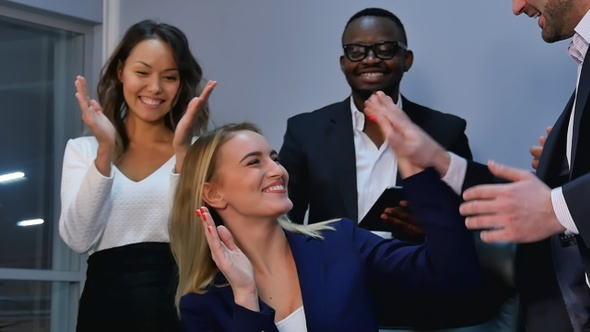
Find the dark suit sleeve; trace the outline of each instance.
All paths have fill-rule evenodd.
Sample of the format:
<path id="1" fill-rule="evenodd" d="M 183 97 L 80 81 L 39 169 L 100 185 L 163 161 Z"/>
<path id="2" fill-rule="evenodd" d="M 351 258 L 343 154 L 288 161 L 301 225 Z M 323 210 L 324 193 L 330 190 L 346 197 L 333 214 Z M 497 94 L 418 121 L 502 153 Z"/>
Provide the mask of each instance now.
<path id="1" fill-rule="evenodd" d="M 307 158 L 302 148 L 301 135 L 305 134 L 303 128 L 298 128 L 293 117 L 287 121 L 287 127 L 282 146 L 279 153 L 280 162 L 286 169 L 289 175 L 289 180 L 288 187 L 289 197 L 293 203 L 293 209 L 289 212 L 289 216 L 292 221 L 297 223 L 302 224 L 309 204 L 309 177 L 308 170 L 306 166 L 306 162 Z"/>
<path id="2" fill-rule="evenodd" d="M 482 184 L 487 184 L 501 182 L 506 182 L 497 178 L 491 173 L 486 165 L 471 161 L 467 161 L 467 167 L 465 176 L 462 188 L 463 191 L 474 186 Z"/>
<path id="3" fill-rule="evenodd" d="M 482 281 L 473 239 L 473 234 L 465 228 L 463 217 L 458 213 L 459 198 L 449 187 L 440 180 L 438 175 L 432 168 L 403 180 L 404 188 L 413 206 L 413 211 L 422 222 L 426 236 L 426 243 L 419 245 L 393 240 L 384 240 L 360 228 L 353 228 L 353 241 L 357 246 L 368 267 L 372 279 L 385 287 L 397 287 L 403 290 L 457 291 L 474 289 L 481 286 Z"/>
<path id="4" fill-rule="evenodd" d="M 586 244 L 590 244 L 590 205 L 588 201 L 590 197 L 590 174 L 586 174 L 563 185 L 562 190 L 568 209 L 578 230 L 580 235 Z"/>
<path id="5" fill-rule="evenodd" d="M 234 311 L 233 320 L 231 325 L 232 327 L 231 332 L 245 332 L 274 331 L 279 332 L 274 322 L 275 312 L 271 307 L 260 301 L 260 312 L 255 312 L 240 306 L 234 303 L 233 305 Z"/>
<path id="6" fill-rule="evenodd" d="M 473 158 L 472 153 L 469 146 L 468 139 L 465 133 L 466 125 L 466 121 L 460 118 L 458 131 L 460 131 L 460 133 L 454 141 L 450 145 L 447 150 L 452 152 L 468 160 L 472 160 Z"/>
<path id="7" fill-rule="evenodd" d="M 232 300 L 231 307 L 231 311 L 228 312 L 228 306 L 226 302 L 222 304 L 206 295 L 191 294 L 182 298 L 180 306 L 181 318 L 186 332 L 215 332 L 219 331 L 236 332 L 258 332 L 262 331 L 279 332 L 274 322 L 275 310 L 260 300 L 260 312 L 252 311 L 236 304 Z"/>
<path id="8" fill-rule="evenodd" d="M 181 319 L 186 332 L 194 332 L 198 331 L 207 332 L 214 331 L 214 317 L 211 313 L 210 308 L 204 305 L 194 298 L 200 295 L 191 294 L 187 296 L 184 296 L 181 300 L 180 307 Z"/>

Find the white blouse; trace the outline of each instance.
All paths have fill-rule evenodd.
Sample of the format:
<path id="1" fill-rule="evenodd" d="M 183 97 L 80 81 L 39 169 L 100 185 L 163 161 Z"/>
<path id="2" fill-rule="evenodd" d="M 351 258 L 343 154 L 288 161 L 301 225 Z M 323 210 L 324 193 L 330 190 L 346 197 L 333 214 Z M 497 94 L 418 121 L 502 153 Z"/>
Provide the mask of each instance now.
<path id="1" fill-rule="evenodd" d="M 138 182 L 131 181 L 112 164 L 110 177 L 105 177 L 97 170 L 94 162 L 99 144 L 94 137 L 81 137 L 68 141 L 64 156 L 61 190 L 61 199 L 62 207 L 59 225 L 60 234 L 65 243 L 77 253 L 92 253 L 101 250 L 141 242 L 169 242 L 168 229 L 168 219 L 174 192 L 180 175 L 173 173 L 175 162 L 174 156 L 148 177 Z"/>

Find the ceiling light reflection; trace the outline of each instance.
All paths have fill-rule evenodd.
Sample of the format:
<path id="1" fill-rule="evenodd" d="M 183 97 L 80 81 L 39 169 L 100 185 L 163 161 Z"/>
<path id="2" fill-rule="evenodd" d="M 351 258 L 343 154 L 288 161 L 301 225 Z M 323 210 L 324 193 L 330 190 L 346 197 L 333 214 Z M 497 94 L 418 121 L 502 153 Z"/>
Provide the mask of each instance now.
<path id="1" fill-rule="evenodd" d="M 25 174 L 24 172 L 13 172 L 11 173 L 1 174 L 0 177 L 0 183 L 3 183 L 12 181 L 24 178 Z"/>
<path id="2" fill-rule="evenodd" d="M 17 222 L 17 226 L 29 226 L 40 225 L 44 223 L 44 221 L 45 220 L 37 218 L 39 219 L 34 219 L 24 220 Z"/>

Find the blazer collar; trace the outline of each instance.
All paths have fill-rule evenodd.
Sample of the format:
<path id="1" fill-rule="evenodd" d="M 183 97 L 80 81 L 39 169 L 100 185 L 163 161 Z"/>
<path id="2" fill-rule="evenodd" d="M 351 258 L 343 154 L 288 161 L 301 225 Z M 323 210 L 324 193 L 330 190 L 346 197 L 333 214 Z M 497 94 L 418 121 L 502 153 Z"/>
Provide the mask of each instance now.
<path id="1" fill-rule="evenodd" d="M 554 125 L 552 130 L 545 143 L 536 173 L 539 178 L 552 188 L 561 184 L 558 179 L 558 176 L 568 171 L 568 167 L 565 153 L 568 125 L 573 105 L 575 94 L 574 92 L 565 107 L 562 113 Z"/>
<path id="2" fill-rule="evenodd" d="M 348 98 L 343 101 L 336 104 L 328 118 L 328 122 L 325 130 L 326 152 L 329 156 L 330 163 L 333 168 L 333 172 L 335 179 L 337 179 L 342 199 L 348 216 L 341 216 L 350 218 L 354 220 L 358 219 L 357 187 L 356 168 L 356 159 L 352 123 L 352 116 L 350 108 L 350 100 Z"/>
<path id="3" fill-rule="evenodd" d="M 283 230 L 286 236 L 290 246 L 296 266 L 308 328 L 313 331 L 327 331 L 326 321 L 327 309 L 327 298 L 325 292 L 326 286 L 324 257 L 323 253 L 325 252 L 324 241 L 314 239 L 308 236 Z M 228 281 L 222 273 L 218 272 L 214 279 L 214 285 L 227 285 Z M 231 293 L 230 287 L 219 288 L 215 288 Z"/>
<path id="4" fill-rule="evenodd" d="M 308 327 L 313 326 L 309 330 L 320 331 L 327 331 L 326 322 L 326 318 L 327 306 L 325 290 L 326 288 L 324 256 L 322 253 L 324 252 L 324 241 L 319 240 L 303 235 L 285 231 L 286 236 L 291 248 L 296 267 L 300 285 L 303 303 L 305 310 Z"/>
<path id="5" fill-rule="evenodd" d="M 418 105 L 407 99 L 407 98 L 400 94 L 400 95 L 402 99 L 403 110 L 413 122 L 419 125 L 421 125 L 423 121 L 422 120 L 421 113 L 417 111 Z"/>

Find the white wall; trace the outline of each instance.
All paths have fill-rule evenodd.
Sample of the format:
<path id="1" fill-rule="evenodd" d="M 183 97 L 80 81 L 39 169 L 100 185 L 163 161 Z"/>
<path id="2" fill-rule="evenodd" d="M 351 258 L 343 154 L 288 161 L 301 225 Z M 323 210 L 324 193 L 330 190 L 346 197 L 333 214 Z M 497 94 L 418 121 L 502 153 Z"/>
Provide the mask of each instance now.
<path id="1" fill-rule="evenodd" d="M 517 166 L 530 168 L 528 149 L 544 132 L 546 126 L 553 124 L 573 90 L 575 79 L 575 65 L 566 52 L 566 42 L 548 45 L 541 40 L 537 21 L 512 15 L 510 1 L 431 0 L 365 1 L 344 0 L 332 1 L 303 0 L 291 1 L 253 0 L 246 1 L 212 0 L 125 0 L 120 2 L 120 35 L 132 24 L 142 19 L 153 18 L 176 25 L 188 35 L 193 50 L 204 68 L 207 78 L 217 80 L 219 84 L 212 98 L 213 120 L 217 124 L 233 121 L 249 120 L 259 124 L 276 149 L 280 148 L 287 118 L 345 98 L 350 91 L 339 68 L 340 38 L 345 23 L 352 14 L 366 7 L 383 7 L 397 14 L 405 25 L 410 46 L 415 55 L 414 65 L 404 78 L 401 90 L 410 99 L 428 106 L 464 117 L 468 122 L 467 132 L 476 159 L 483 161 L 491 158 Z"/>

